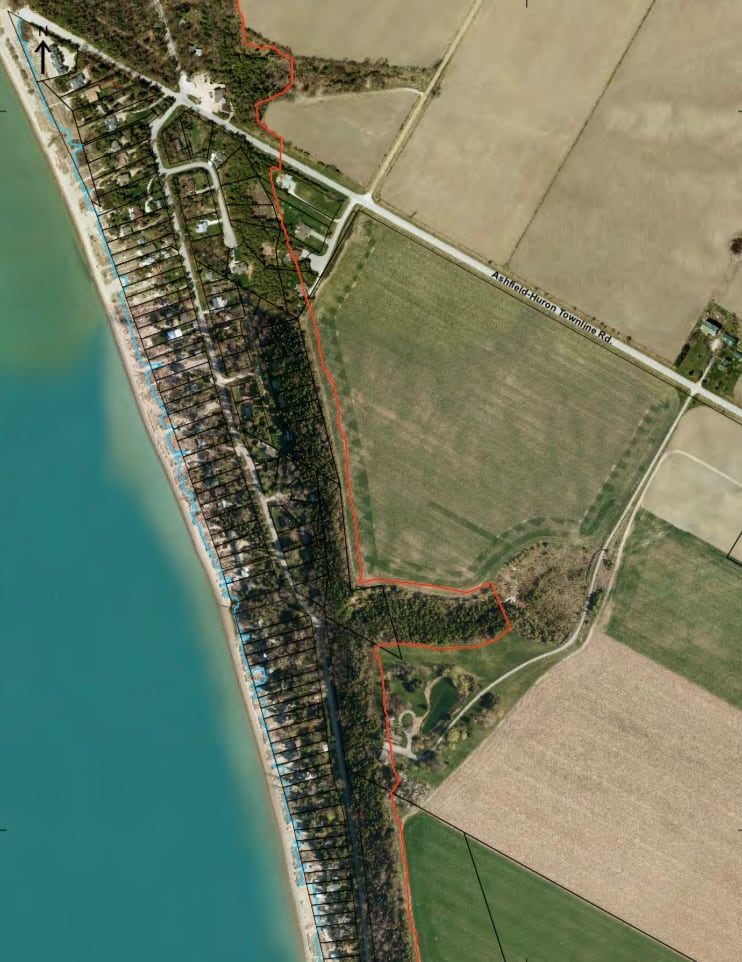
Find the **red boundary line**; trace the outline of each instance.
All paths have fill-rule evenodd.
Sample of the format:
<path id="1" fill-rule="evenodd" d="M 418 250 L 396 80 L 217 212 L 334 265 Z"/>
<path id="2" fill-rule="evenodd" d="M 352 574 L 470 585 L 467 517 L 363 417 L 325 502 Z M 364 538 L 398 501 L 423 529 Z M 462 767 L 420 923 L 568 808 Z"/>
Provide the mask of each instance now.
<path id="1" fill-rule="evenodd" d="M 495 637 L 473 645 L 440 646 L 414 642 L 395 642 L 393 646 L 432 649 L 442 651 L 478 649 L 496 643 L 513 628 L 493 582 L 489 581 L 468 589 L 457 588 L 444 585 L 387 578 L 367 578 L 361 550 L 358 518 L 352 492 L 349 443 L 343 423 L 341 403 L 336 382 L 328 368 L 323 351 L 318 323 L 303 276 L 284 218 L 273 175 L 283 172 L 283 137 L 271 129 L 261 118 L 261 108 L 289 93 L 295 82 L 295 58 L 274 44 L 261 44 L 249 40 L 245 17 L 239 0 L 235 1 L 241 25 L 242 42 L 245 46 L 260 51 L 270 51 L 286 61 L 289 67 L 289 81 L 283 89 L 255 103 L 256 123 L 278 143 L 278 164 L 270 166 L 270 179 L 274 203 L 288 250 L 298 276 L 302 295 L 312 322 L 321 368 L 331 388 L 337 412 L 336 422 L 343 446 L 343 462 L 348 501 L 353 521 L 355 548 L 359 574 L 358 585 L 374 585 L 385 584 L 434 589 L 460 595 L 470 595 L 487 588 L 493 593 L 507 626 Z M 422 962 L 417 931 L 414 923 L 409 875 L 402 820 L 399 816 L 395 796 L 401 781 L 395 765 L 390 719 L 387 704 L 387 693 L 381 653 L 386 646 L 379 642 L 374 649 L 380 675 L 386 736 L 394 782 L 389 794 L 394 819 L 399 831 L 408 917 L 414 946 L 416 962 Z"/>

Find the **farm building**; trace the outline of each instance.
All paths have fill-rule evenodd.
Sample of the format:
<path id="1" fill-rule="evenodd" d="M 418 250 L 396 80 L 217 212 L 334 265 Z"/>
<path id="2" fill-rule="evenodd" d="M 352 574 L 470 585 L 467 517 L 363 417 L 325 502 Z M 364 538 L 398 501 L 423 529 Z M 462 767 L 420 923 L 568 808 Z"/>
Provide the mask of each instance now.
<path id="1" fill-rule="evenodd" d="M 700 328 L 703 333 L 715 337 L 722 331 L 722 324 L 710 317 L 707 317 L 702 323 Z"/>

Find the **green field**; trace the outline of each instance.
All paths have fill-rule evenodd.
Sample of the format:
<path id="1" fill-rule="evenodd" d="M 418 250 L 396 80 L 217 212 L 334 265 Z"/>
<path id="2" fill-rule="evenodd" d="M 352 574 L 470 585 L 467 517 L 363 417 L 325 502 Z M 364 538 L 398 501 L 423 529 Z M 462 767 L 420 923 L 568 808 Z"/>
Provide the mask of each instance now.
<path id="1" fill-rule="evenodd" d="M 677 962 L 681 956 L 575 896 L 470 839 L 471 855 L 464 834 L 425 814 L 415 814 L 404 827 L 415 923 L 418 933 L 422 962 L 467 962 L 480 959 L 489 962 L 589 962 Z M 501 946 L 494 935 L 493 920 Z"/>
<path id="2" fill-rule="evenodd" d="M 354 496 L 359 513 L 363 551 L 370 574 L 465 585 L 493 574 L 516 550 L 543 539 L 570 539 L 579 533 L 593 544 L 606 534 L 679 407 L 675 391 L 599 346 L 395 231 L 359 214 L 329 279 L 319 289 L 316 304 L 325 353 L 339 388 L 350 445 Z"/>
<path id="3" fill-rule="evenodd" d="M 422 724 L 420 734 L 413 739 L 412 748 L 422 759 L 414 761 L 401 755 L 396 759 L 397 767 L 404 770 L 413 780 L 435 787 L 448 777 L 504 718 L 533 683 L 559 660 L 560 654 L 525 668 L 493 689 L 495 704 L 488 708 L 482 701 L 457 723 L 455 737 L 442 743 L 431 757 L 424 750 L 436 741 L 436 725 L 442 712 L 435 712 L 434 703 L 437 695 L 448 695 L 449 703 L 442 706 L 443 712 L 451 712 L 450 701 L 453 687 L 450 683 L 442 690 L 442 679 L 451 672 L 458 686 L 468 683 L 468 692 L 459 698 L 460 705 L 500 676 L 529 660 L 550 650 L 546 645 L 523 638 L 515 632 L 511 632 L 495 643 L 479 648 L 446 651 L 433 648 L 404 648 L 402 660 L 396 654 L 397 648 L 383 650 L 382 657 L 390 716 L 393 720 L 409 710 L 422 718 L 428 710 L 428 702 L 424 694 L 426 684 L 438 678 L 430 691 L 430 714 Z M 377 690 L 378 712 L 382 715 L 380 685 Z"/>
<path id="4" fill-rule="evenodd" d="M 742 708 L 742 647 L 739 642 L 742 620 L 742 568 L 726 558 L 721 552 L 690 534 L 680 531 L 646 511 L 640 511 L 627 544 L 615 591 L 613 613 L 607 629 L 611 636 L 687 678 L 738 708 Z"/>

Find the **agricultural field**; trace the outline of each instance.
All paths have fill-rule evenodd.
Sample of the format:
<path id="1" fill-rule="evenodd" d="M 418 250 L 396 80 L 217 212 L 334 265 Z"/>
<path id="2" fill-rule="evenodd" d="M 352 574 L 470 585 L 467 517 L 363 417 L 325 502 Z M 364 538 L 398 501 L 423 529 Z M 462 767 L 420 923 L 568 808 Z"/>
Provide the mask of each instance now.
<path id="1" fill-rule="evenodd" d="M 369 181 L 382 161 L 418 96 L 414 91 L 405 89 L 277 101 L 269 107 L 265 115 L 266 122 L 289 143 L 310 154 L 324 164 L 338 169 L 357 183 L 364 185 Z"/>
<path id="2" fill-rule="evenodd" d="M 702 5 L 692 0 L 658 0 L 510 261 L 513 269 L 558 297 L 572 302 L 664 359 L 673 361 L 710 296 L 735 309 L 724 292 L 738 267 L 729 246 L 742 225 L 742 196 L 738 188 L 738 158 L 742 145 L 742 126 L 739 113 L 742 69 L 737 40 L 742 30 L 742 7 L 734 0 L 716 0 Z"/>
<path id="3" fill-rule="evenodd" d="M 470 6 L 469 0 L 410 0 L 401 5 L 396 0 L 379 0 L 371 4 L 362 0 L 326 0 L 319 6 L 306 0 L 241 0 L 241 6 L 251 28 L 259 33 L 291 48 L 296 54 L 337 59 L 372 60 L 383 58 L 394 64 L 414 64 L 429 67 L 441 58 Z"/>
<path id="4" fill-rule="evenodd" d="M 643 507 L 676 528 L 689 532 L 725 554 L 730 551 L 742 528 L 742 481 L 737 481 L 716 472 L 703 463 L 681 451 L 672 451 L 667 453 L 643 498 Z"/>
<path id="5" fill-rule="evenodd" d="M 426 814 L 416 814 L 406 822 L 404 833 L 410 872 L 414 918 L 423 962 L 458 962 L 473 959 L 520 962 L 624 962 L 679 962 L 678 954 L 538 875 Z"/>
<path id="6" fill-rule="evenodd" d="M 350 447 L 351 476 L 365 566 L 369 574 L 468 586 L 490 577 L 517 552 L 543 539 L 565 543 L 578 537 L 593 545 L 607 533 L 678 410 L 676 391 L 594 343 L 407 238 L 363 216 L 358 216 L 329 278 L 321 284 L 315 302 L 324 353 L 339 390 Z"/>
<path id="7" fill-rule="evenodd" d="M 690 534 L 677 529 L 646 511 L 639 511 L 626 547 L 615 590 L 612 614 L 607 630 L 613 637 L 699 685 L 738 708 L 742 708 L 742 648 L 739 643 L 742 620 L 742 569 L 721 552 Z M 730 531 L 730 544 L 736 536 Z"/>
<path id="8" fill-rule="evenodd" d="M 431 812 L 691 957 L 709 962 L 732 962 L 742 955 L 742 918 L 739 913 L 739 893 L 742 889 L 742 848 L 739 844 L 739 813 L 742 808 L 742 713 L 689 681 L 605 635 L 596 634 L 585 649 L 558 664 L 524 697 L 494 735 L 490 736 L 425 803 Z M 416 859 L 422 858 L 412 842 L 413 899 L 435 898 L 434 884 L 449 877 L 441 861 L 415 889 Z M 442 919 L 433 908 L 423 910 L 420 923 L 443 946 Z M 527 930 L 540 924 L 541 912 L 526 913 L 514 909 L 515 923 Z M 558 940 L 548 940 L 533 956 L 552 961 Z M 683 625 L 689 606 L 687 602 L 674 608 L 674 626 Z M 439 899 L 449 896 L 452 886 L 439 884 Z M 585 958 L 610 958 L 604 948 Z M 626 958 L 645 959 L 644 950 Z M 568 935 L 560 951 L 570 951 Z M 461 901 L 474 903 L 471 893 Z M 457 925 L 455 912 L 448 924 Z"/>
<path id="9" fill-rule="evenodd" d="M 650 0 L 563 0 L 526 8 L 509 0 L 494 0 L 483 5 L 443 76 L 440 95 L 430 101 L 421 120 L 382 187 L 382 198 L 437 233 L 493 262 L 505 263 L 530 221 L 650 5 Z M 576 295 L 571 303 L 583 304 Z"/>

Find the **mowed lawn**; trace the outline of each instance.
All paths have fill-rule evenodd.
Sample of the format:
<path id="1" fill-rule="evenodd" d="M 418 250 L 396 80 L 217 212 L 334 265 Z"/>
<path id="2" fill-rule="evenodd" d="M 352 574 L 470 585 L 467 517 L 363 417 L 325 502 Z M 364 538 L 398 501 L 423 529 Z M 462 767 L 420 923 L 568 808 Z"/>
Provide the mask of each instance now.
<path id="1" fill-rule="evenodd" d="M 518 549 L 545 538 L 570 538 L 579 532 L 596 544 L 609 529 L 676 412 L 678 400 L 674 390 L 608 351 L 393 230 L 359 215 L 332 274 L 319 290 L 316 305 L 324 352 L 338 386 L 351 447 L 351 474 L 365 560 L 369 573 L 466 585 L 492 574 Z"/>
<path id="2" fill-rule="evenodd" d="M 607 630 L 611 636 L 699 685 L 738 708 L 742 708 L 742 569 L 721 552 L 695 537 L 643 510 L 638 514 L 627 544 L 615 591 L 613 611 Z"/>
<path id="3" fill-rule="evenodd" d="M 471 855 L 464 834 L 425 814 L 416 814 L 406 823 L 404 831 L 416 928 L 418 933 L 422 962 L 458 962 L 477 959 L 492 962 L 657 962 L 677 962 L 681 956 L 581 899 L 478 843 L 470 840 Z"/>

